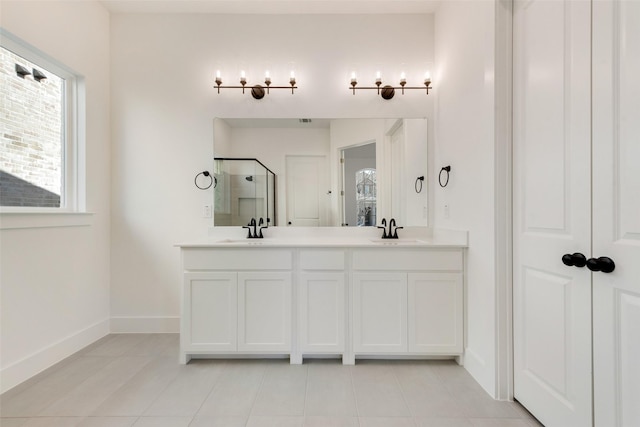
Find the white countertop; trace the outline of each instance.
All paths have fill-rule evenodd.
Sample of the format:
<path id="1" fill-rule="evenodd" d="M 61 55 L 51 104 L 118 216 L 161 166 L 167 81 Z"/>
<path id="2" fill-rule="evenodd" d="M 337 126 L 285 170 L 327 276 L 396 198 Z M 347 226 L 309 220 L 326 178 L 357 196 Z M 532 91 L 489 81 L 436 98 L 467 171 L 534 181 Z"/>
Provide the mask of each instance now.
<path id="1" fill-rule="evenodd" d="M 407 227 L 398 231 L 399 239 L 381 239 L 382 231 L 372 227 L 353 228 L 339 227 L 272 227 L 263 230 L 264 238 L 247 238 L 247 230 L 239 227 L 212 227 L 207 238 L 196 239 L 176 245 L 182 248 L 230 248 L 319 247 L 394 248 L 392 247 L 417 248 L 437 247 L 442 248 L 463 248 L 468 246 L 468 235 L 467 231 L 432 229 L 425 227 Z"/>

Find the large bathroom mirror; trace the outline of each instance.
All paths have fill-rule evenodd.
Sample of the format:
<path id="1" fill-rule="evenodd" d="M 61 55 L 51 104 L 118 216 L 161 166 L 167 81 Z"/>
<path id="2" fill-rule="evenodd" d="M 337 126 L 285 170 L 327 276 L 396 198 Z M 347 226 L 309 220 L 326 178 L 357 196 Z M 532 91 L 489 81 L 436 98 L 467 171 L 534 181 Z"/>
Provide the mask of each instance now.
<path id="1" fill-rule="evenodd" d="M 427 123 L 425 118 L 397 119 L 317 119 L 313 118 L 271 119 L 215 118 L 214 123 L 214 157 L 219 158 L 257 158 L 274 176 L 273 217 L 271 223 L 280 226 L 375 226 L 384 218 L 395 218 L 399 225 L 427 225 L 427 181 L 418 181 L 418 177 L 427 177 Z M 239 207 L 228 206 L 233 199 L 221 189 L 215 194 L 214 211 L 240 211 Z M 239 215 L 237 224 L 226 217 L 215 216 L 213 225 L 245 225 L 246 218 Z M 245 206 L 261 206 L 263 200 L 244 201 Z M 226 203 L 222 209 L 218 203 Z"/>

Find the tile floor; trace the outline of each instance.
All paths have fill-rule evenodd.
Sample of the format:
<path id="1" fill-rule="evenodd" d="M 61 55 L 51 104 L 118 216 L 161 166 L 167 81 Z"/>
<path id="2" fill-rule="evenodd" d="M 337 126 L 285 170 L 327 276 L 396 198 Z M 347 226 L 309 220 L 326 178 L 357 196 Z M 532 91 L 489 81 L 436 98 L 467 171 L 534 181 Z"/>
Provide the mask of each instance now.
<path id="1" fill-rule="evenodd" d="M 0 396 L 0 427 L 221 427 L 287 427 L 291 426 L 326 427 L 533 427 L 542 426 L 517 403 L 493 401 L 463 368 L 450 361 L 358 361 L 355 366 L 343 366 L 339 360 L 305 360 L 304 365 L 289 365 L 288 360 L 195 360 L 186 366 L 177 364 L 178 334 L 113 334 L 102 339 L 33 378 Z"/>

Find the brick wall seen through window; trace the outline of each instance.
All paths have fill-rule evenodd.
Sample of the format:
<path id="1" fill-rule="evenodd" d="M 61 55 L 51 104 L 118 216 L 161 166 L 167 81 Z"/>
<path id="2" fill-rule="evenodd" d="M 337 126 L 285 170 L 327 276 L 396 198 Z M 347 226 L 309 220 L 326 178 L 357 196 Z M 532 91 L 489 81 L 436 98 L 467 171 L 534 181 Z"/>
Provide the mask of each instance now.
<path id="1" fill-rule="evenodd" d="M 0 99 L 0 206 L 46 207 L 60 207 L 63 188 L 64 167 L 64 104 L 65 80 L 39 65 L 29 61 L 0 46 L 0 84 L 2 95 Z M 16 64 L 30 73 L 21 77 L 16 70 Z M 41 79 L 40 73 L 47 77 Z"/>

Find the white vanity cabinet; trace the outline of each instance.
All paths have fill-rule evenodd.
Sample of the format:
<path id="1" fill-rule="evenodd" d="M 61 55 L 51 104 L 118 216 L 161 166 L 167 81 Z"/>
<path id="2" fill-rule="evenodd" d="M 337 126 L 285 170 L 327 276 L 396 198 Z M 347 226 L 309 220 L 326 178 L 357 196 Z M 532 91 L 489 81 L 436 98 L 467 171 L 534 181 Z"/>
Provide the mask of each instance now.
<path id="1" fill-rule="evenodd" d="M 292 251 L 280 249 L 229 249 L 207 248 L 183 248 L 184 279 L 182 297 L 181 338 L 181 362 L 186 363 L 192 355 L 207 354 L 287 354 L 291 353 L 292 307 Z"/>
<path id="2" fill-rule="evenodd" d="M 460 355 L 463 351 L 463 258 L 461 250 L 420 250 L 391 248 L 387 249 L 369 249 L 355 250 L 353 254 L 353 349 L 355 356 L 362 355 L 391 354 Z"/>
<path id="3" fill-rule="evenodd" d="M 331 249 L 302 249 L 299 253 L 298 297 L 298 349 L 301 356 L 308 354 L 343 354 L 345 350 L 346 310 L 345 251 L 338 248 Z"/>
<path id="4" fill-rule="evenodd" d="M 291 363 L 299 364 L 308 356 L 341 356 L 344 364 L 353 364 L 358 357 L 386 355 L 390 357 L 458 356 L 463 354 L 463 295 L 464 243 L 447 245 L 411 240 L 390 242 L 373 239 L 333 240 L 318 238 L 316 242 L 301 239 L 256 241 L 225 239 L 209 244 L 182 245 L 183 276 L 180 361 L 185 364 L 192 356 L 289 355 Z"/>

